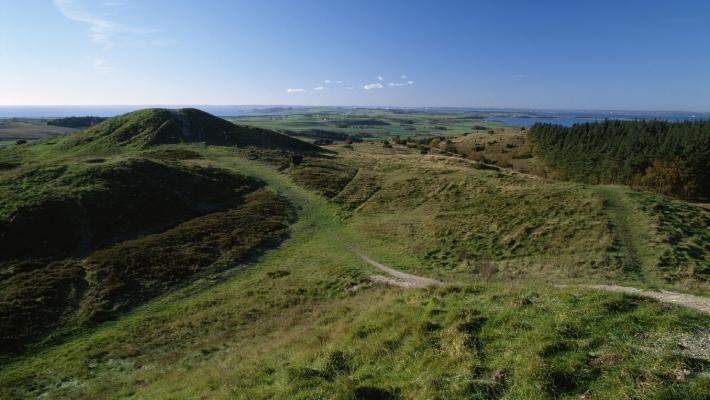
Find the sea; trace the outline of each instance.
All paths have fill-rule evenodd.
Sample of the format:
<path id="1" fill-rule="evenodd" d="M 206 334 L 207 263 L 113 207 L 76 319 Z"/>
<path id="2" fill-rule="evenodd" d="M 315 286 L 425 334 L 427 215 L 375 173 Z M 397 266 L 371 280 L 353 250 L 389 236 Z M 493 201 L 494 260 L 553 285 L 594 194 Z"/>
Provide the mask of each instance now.
<path id="1" fill-rule="evenodd" d="M 517 115 L 503 116 L 495 115 L 485 118 L 486 121 L 491 121 L 502 122 L 511 125 L 529 127 L 536 123 L 550 123 L 568 126 L 585 123 L 602 121 L 607 119 L 620 120 L 648 120 L 681 121 L 704 120 L 710 119 L 710 112 L 676 112 L 642 111 L 549 111 L 542 111 L 531 110 L 524 111 Z"/>

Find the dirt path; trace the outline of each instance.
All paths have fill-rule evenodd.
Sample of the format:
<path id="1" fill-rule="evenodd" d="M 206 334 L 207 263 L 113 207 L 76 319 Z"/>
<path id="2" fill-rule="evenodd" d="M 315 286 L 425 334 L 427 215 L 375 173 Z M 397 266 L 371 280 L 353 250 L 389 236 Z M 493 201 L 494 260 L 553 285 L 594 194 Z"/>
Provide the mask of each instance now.
<path id="1" fill-rule="evenodd" d="M 679 305 L 687 307 L 710 315 L 710 298 L 706 297 L 663 290 L 645 290 L 632 287 L 613 285 L 581 285 L 581 287 L 606 291 L 623 293 L 652 298 L 664 303 Z M 381 284 L 406 288 L 426 288 L 446 285 L 441 281 L 410 274 L 399 271 L 373 260 L 356 250 L 351 249 L 352 252 L 364 261 L 390 276 L 378 275 L 372 275 L 368 278 L 372 284 Z M 358 285 L 355 289 L 356 291 L 360 286 Z"/>
<path id="2" fill-rule="evenodd" d="M 628 287 L 615 285 L 583 285 L 582 287 L 607 291 L 612 292 L 618 292 L 653 298 L 661 302 L 666 303 L 679 305 L 697 310 L 705 313 L 710 314 L 710 298 L 706 297 L 674 292 L 663 290 L 644 290 L 632 287 Z"/>
<path id="3" fill-rule="evenodd" d="M 580 285 L 580 287 L 601 290 L 611 292 L 618 292 L 652 298 L 664 303 L 679 305 L 686 307 L 705 313 L 710 314 L 710 298 L 706 297 L 674 292 L 665 290 L 645 290 L 632 287 L 613 285 Z M 372 275 L 368 278 L 371 284 L 381 284 L 406 288 L 426 288 L 446 285 L 441 281 L 410 274 L 399 271 L 371 259 L 357 250 L 351 249 L 352 252 L 364 261 L 390 276 L 378 275 Z M 357 285 L 353 290 L 359 289 L 362 285 Z"/>
<path id="4" fill-rule="evenodd" d="M 391 276 L 375 275 L 370 276 L 370 281 L 374 283 L 384 284 L 394 286 L 409 288 L 425 288 L 437 286 L 445 286 L 443 282 L 433 279 L 418 276 L 398 271 L 371 259 L 365 255 L 351 248 L 352 252 L 364 261 Z"/>

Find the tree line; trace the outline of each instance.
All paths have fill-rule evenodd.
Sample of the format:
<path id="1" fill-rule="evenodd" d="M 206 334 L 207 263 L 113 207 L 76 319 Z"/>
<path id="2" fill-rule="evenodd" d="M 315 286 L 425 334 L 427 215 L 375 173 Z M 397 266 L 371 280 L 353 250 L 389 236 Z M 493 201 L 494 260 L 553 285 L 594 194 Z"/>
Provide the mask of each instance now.
<path id="1" fill-rule="evenodd" d="M 578 124 L 569 127 L 553 124 L 534 124 L 529 131 L 535 153 L 551 167 L 563 174 L 565 178 L 588 183 L 618 183 L 649 189 L 657 192 L 689 199 L 702 200 L 710 199 L 710 120 L 671 122 L 655 120 L 607 120 L 599 122 Z"/>

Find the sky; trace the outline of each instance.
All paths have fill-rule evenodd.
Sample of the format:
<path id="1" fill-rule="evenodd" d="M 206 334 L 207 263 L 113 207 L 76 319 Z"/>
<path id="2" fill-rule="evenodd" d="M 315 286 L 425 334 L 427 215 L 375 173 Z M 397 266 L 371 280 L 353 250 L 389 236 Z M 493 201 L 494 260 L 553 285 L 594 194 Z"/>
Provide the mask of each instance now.
<path id="1" fill-rule="evenodd" d="M 525 1 L 499 0 L 377 1 L 161 0 L 0 0 L 0 105 L 174 105 L 185 104 L 222 105 L 354 105 L 369 106 L 517 108 L 549 109 L 710 111 L 710 0 Z"/>

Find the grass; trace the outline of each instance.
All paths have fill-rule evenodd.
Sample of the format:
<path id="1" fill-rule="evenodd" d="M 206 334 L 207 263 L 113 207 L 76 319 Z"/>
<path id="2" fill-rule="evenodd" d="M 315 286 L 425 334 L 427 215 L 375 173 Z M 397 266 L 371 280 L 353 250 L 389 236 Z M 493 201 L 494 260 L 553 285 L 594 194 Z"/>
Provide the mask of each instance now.
<path id="1" fill-rule="evenodd" d="M 252 153 L 224 147 L 170 146 L 152 154 L 163 162 L 180 162 L 184 168 L 220 169 L 260 179 L 266 190 L 286 198 L 299 216 L 282 245 L 255 258 L 228 258 L 217 269 L 176 286 L 113 320 L 76 329 L 19 357 L 5 358 L 0 365 L 0 397 L 95 398 L 339 398 L 343 399 L 422 398 L 537 399 L 612 398 L 703 399 L 710 396 L 709 356 L 690 350 L 698 346 L 677 346 L 681 337 L 700 345 L 710 330 L 709 316 L 643 298 L 554 285 L 561 283 L 640 280 L 625 267 L 623 256 L 632 245 L 642 249 L 635 254 L 644 262 L 663 252 L 667 243 L 682 243 L 675 258 L 668 258 L 669 265 L 705 264 L 696 247 L 705 239 L 704 216 L 692 206 L 629 191 L 542 180 L 495 170 L 479 170 L 464 159 L 421 154 L 398 144 L 390 148 L 368 142 L 349 149 L 333 145 L 337 158 L 307 158 L 296 164 L 283 161 L 288 155 Z M 394 268 L 442 279 L 450 286 L 426 291 L 374 286 L 351 290 L 376 271 L 348 250 L 351 246 Z M 160 266 L 180 251 L 155 240 L 200 247 L 200 243 L 176 241 L 169 232 L 143 238 L 145 251 L 157 252 L 150 265 Z M 102 254 L 112 263 L 128 254 L 126 265 L 130 269 L 130 241 Z M 627 208 L 611 209 L 604 199 L 614 197 L 646 219 L 622 218 Z M 702 269 L 698 268 L 682 285 L 703 287 Z M 619 230 L 619 222 L 645 224 Z M 269 163 L 248 159 L 249 154 L 267 159 Z M 644 244 L 642 233 L 658 239 Z M 649 273 L 661 275 L 649 261 Z M 219 240 L 203 249 L 220 248 Z"/>
<path id="2" fill-rule="evenodd" d="M 99 250 L 88 257 L 84 263 L 87 274 L 88 287 L 79 312 L 81 318 L 92 321 L 102 321 L 110 319 L 133 306 L 170 289 L 199 273 L 214 272 L 244 260 L 247 256 L 255 254 L 256 250 L 271 247 L 277 244 L 287 235 L 290 212 L 288 202 L 271 192 L 261 191 L 249 195 L 244 204 L 226 211 L 216 212 L 192 219 L 164 232 L 126 241 L 106 249 Z"/>
<path id="3" fill-rule="evenodd" d="M 451 145 L 446 141 L 441 141 L 437 143 L 437 148 L 445 150 L 453 148 L 459 154 L 469 159 L 488 164 L 493 164 L 501 167 L 508 168 L 527 174 L 531 174 L 543 177 L 557 176 L 555 172 L 545 165 L 539 158 L 535 157 L 527 132 L 519 128 L 505 127 L 498 129 L 490 130 L 484 133 L 469 134 L 451 139 Z"/>
<path id="4" fill-rule="evenodd" d="M 214 168 L 182 166 L 174 162 L 174 158 L 195 157 L 189 150 L 164 149 L 147 153 L 148 157 L 165 160 L 160 162 L 138 157 L 70 161 L 53 166 L 25 166 L 0 180 L 0 235 L 2 252 L 0 256 L 0 348 L 5 352 L 18 352 L 57 328 L 75 329 L 77 325 L 106 320 L 201 273 L 218 271 L 227 263 L 232 263 L 255 254 L 257 250 L 273 246 L 287 235 L 291 212 L 287 202 L 271 192 L 259 191 L 263 184 L 256 179 Z"/>
<path id="5" fill-rule="evenodd" d="M 492 262 L 500 279 L 542 278 L 551 281 L 597 278 L 602 279 L 618 275 L 619 266 L 604 258 L 611 235 L 604 223 L 605 216 L 600 201 L 587 193 L 578 185 L 530 180 L 494 171 L 478 171 L 465 161 L 435 156 L 422 157 L 412 154 L 395 157 L 367 157 L 364 150 L 352 161 L 360 164 L 375 184 L 360 186 L 366 194 L 345 192 L 338 197 L 346 203 L 349 196 L 359 202 L 348 223 L 351 230 L 375 243 L 386 249 L 380 257 L 383 262 L 402 268 L 443 277 L 449 274 L 468 280 L 487 274 L 485 270 Z"/>
<path id="6" fill-rule="evenodd" d="M 0 164 L 17 163 L 49 163 L 80 158 L 110 157 L 118 153 L 125 155 L 139 153 L 155 146 L 184 144 L 191 143 L 199 145 L 233 146 L 243 148 L 269 149 L 275 151 L 294 153 L 318 153 L 323 150 L 312 144 L 271 131 L 253 127 L 236 125 L 225 120 L 196 109 L 144 109 L 108 119 L 79 132 L 19 146 L 0 146 Z"/>
<path id="7" fill-rule="evenodd" d="M 96 248 L 145 230 L 173 224 L 181 220 L 239 203 L 244 195 L 257 189 L 261 183 L 248 177 L 229 174 L 217 169 L 186 168 L 139 158 L 129 158 L 111 162 L 81 162 L 31 168 L 17 172 L 0 180 L 0 220 L 4 250 L 0 260 L 32 256 L 80 256 Z M 57 225 L 47 224 L 53 217 Z"/>
<path id="8" fill-rule="evenodd" d="M 652 254 L 653 250 L 649 245 L 651 240 L 650 234 L 652 230 L 647 216 L 642 213 L 634 202 L 628 197 L 628 193 L 619 187 L 609 186 L 593 187 L 594 192 L 602 198 L 604 207 L 608 212 L 610 223 L 610 227 L 614 237 L 610 250 L 619 256 L 625 269 L 624 273 L 630 275 L 636 275 L 640 281 L 648 285 L 658 285 L 658 276 L 651 270 L 653 261 L 659 254 Z"/>

